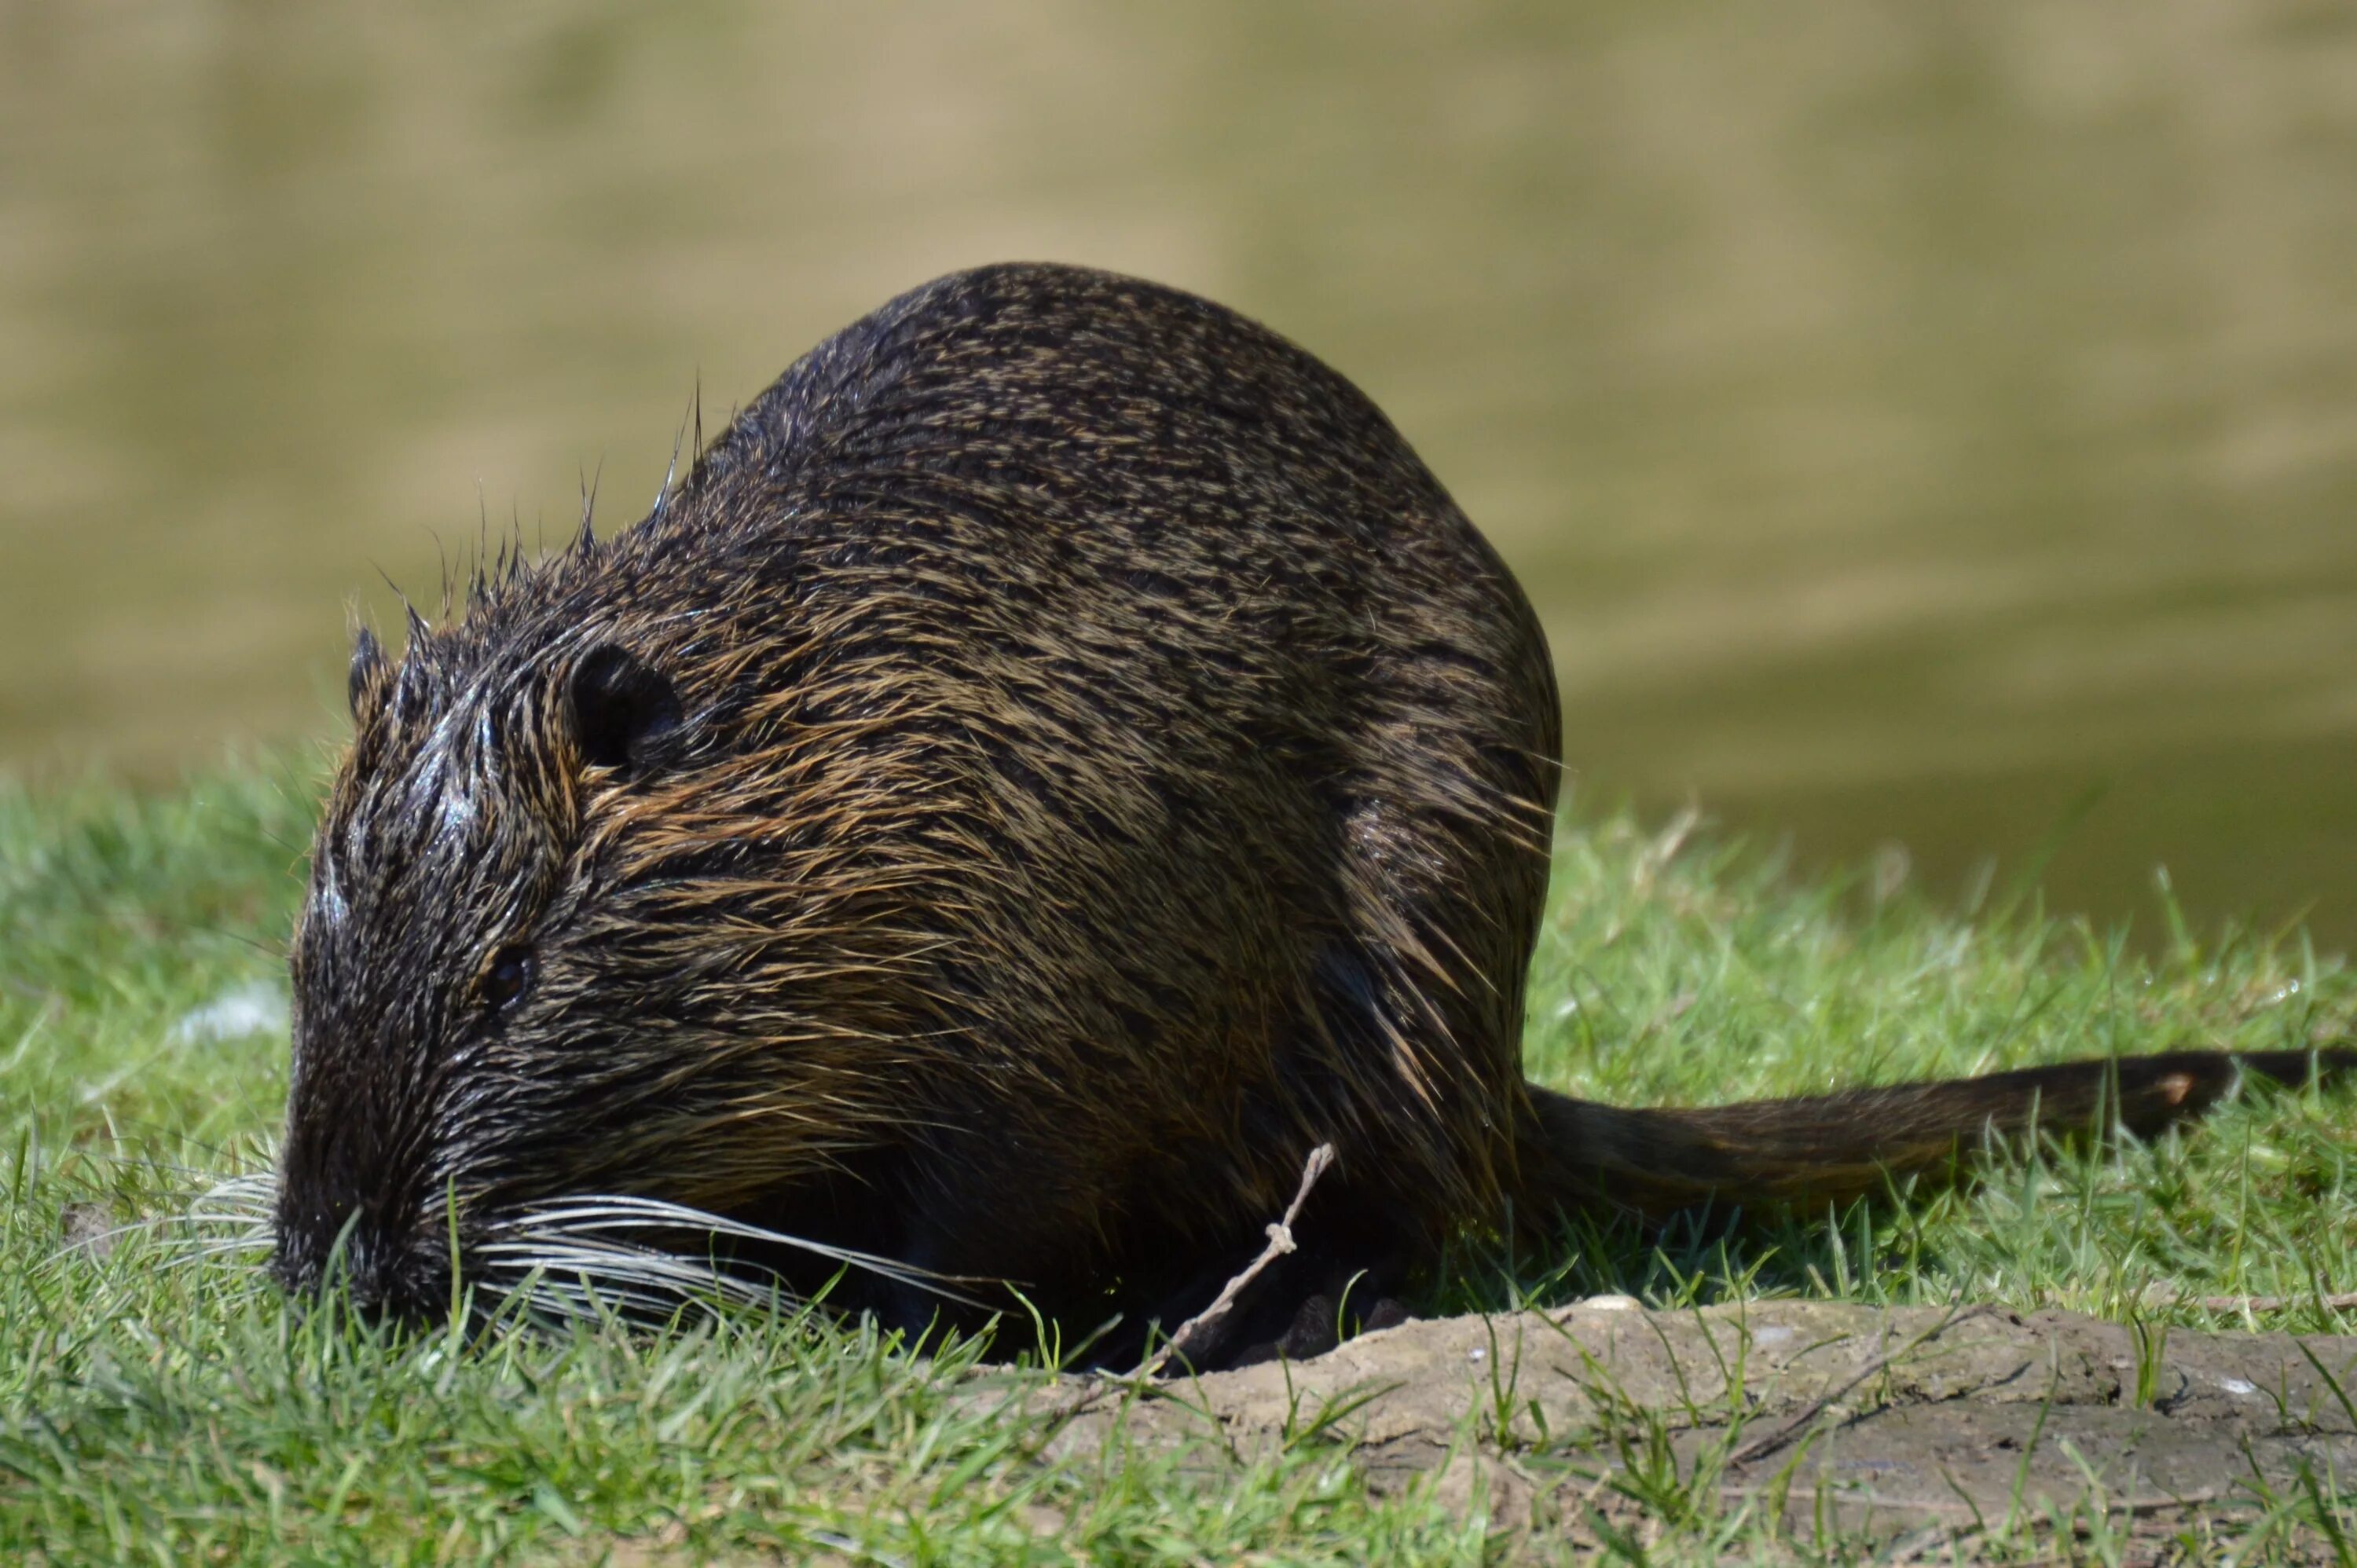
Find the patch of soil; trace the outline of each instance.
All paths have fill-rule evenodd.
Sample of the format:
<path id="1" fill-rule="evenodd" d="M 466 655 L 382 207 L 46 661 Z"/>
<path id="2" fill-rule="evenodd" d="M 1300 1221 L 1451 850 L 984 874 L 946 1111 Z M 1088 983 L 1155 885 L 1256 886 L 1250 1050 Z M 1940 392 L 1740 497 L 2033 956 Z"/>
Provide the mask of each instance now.
<path id="1" fill-rule="evenodd" d="M 1152 1444 L 1214 1434 L 1240 1457 L 1289 1444 L 1338 1443 L 1383 1487 L 1431 1479 L 1514 1528 L 1590 1533 L 1615 1521 L 1705 1516 L 1747 1500 L 1803 1534 L 1974 1534 L 2023 1522 L 2139 1533 L 2228 1520 L 2303 1494 L 2303 1479 L 2357 1474 L 2357 1338 L 2135 1329 L 2080 1315 L 1774 1301 L 1663 1314 L 1612 1298 L 1542 1313 L 1421 1321 L 1364 1336 L 1317 1359 L 1140 1385 L 1075 1378 L 1046 1398 L 1066 1423 L 1053 1446 L 1067 1453 L 1122 1439 Z"/>

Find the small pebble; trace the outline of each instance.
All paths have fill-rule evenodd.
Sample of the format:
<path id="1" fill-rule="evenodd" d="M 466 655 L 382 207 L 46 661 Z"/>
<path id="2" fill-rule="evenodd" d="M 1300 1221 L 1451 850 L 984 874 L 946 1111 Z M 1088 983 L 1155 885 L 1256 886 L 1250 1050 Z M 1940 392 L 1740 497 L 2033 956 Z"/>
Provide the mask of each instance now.
<path id="1" fill-rule="evenodd" d="M 68 1203 L 61 1211 L 61 1239 L 66 1250 L 82 1251 L 101 1260 L 108 1257 L 113 1250 L 121 1222 L 108 1207 L 95 1203 Z"/>

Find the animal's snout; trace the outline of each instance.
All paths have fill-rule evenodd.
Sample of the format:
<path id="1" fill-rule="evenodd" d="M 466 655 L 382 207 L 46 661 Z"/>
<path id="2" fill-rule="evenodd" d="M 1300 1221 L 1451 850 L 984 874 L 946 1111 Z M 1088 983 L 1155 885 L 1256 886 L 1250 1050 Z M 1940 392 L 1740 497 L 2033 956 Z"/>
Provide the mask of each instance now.
<path id="1" fill-rule="evenodd" d="M 282 1215 L 273 1268 L 282 1286 L 297 1297 L 344 1304 L 366 1319 L 413 1322 L 430 1318 L 447 1310 L 449 1295 L 450 1257 L 372 1219 L 364 1210 L 354 1210 L 330 1227 L 317 1224 L 290 1226 Z"/>
<path id="2" fill-rule="evenodd" d="M 426 1317 L 446 1308 L 455 1238 L 442 1205 L 419 1202 L 379 1137 L 313 1121 L 292 1133 L 281 1169 L 274 1269 L 284 1287 L 299 1295 L 341 1300 L 366 1316 L 406 1319 Z"/>

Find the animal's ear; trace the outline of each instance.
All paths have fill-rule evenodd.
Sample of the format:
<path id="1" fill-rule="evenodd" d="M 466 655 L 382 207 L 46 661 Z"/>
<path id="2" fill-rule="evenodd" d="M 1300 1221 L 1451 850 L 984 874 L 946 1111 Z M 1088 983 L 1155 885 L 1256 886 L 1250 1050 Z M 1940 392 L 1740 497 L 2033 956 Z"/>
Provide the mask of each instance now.
<path id="1" fill-rule="evenodd" d="M 379 704 L 389 666 L 379 642 L 369 628 L 362 627 L 356 633 L 348 674 L 347 692 L 349 710 L 355 722 L 365 723 Z"/>
<path id="2" fill-rule="evenodd" d="M 642 765 L 682 722 L 682 705 L 671 680 L 629 650 L 608 642 L 593 647 L 576 663 L 567 685 L 566 703 L 570 726 L 586 759 L 593 765 L 612 768 Z"/>

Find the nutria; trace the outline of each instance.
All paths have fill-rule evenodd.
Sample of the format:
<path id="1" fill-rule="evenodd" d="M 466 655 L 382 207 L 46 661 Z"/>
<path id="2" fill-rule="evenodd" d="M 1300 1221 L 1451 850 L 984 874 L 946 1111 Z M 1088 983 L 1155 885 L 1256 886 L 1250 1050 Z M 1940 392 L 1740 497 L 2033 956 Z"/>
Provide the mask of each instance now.
<path id="1" fill-rule="evenodd" d="M 277 1273 L 291 1287 L 315 1286 L 334 1253 L 357 1300 L 399 1315 L 436 1311 L 460 1279 L 511 1288 L 533 1262 L 597 1273 L 623 1301 L 653 1297 L 713 1258 L 808 1289 L 848 1258 L 841 1301 L 916 1326 L 953 1301 L 1004 1306 L 1003 1281 L 1061 1321 L 1172 1319 L 1258 1243 L 1317 1144 L 1340 1152 L 1305 1215 L 1297 1292 L 1363 1270 L 1401 1280 L 1465 1230 L 1549 1224 L 1564 1208 L 1840 1198 L 1948 1160 L 1986 1129 L 2085 1122 L 2105 1105 L 2139 1133 L 2208 1102 L 2244 1068 L 2298 1081 L 2310 1055 L 2179 1054 L 1716 1110 L 1612 1110 L 1527 1084 L 1518 1065 L 1523 985 L 1545 886 L 1560 757 L 1557 696 L 1541 627 L 1508 570 L 1373 403 L 1303 349 L 1216 305 L 1155 285 L 1065 266 L 1005 265 L 951 275 L 902 296 L 816 348 L 737 418 L 637 527 L 539 562 L 500 561 L 434 627 L 414 614 L 399 661 L 360 635 L 348 688 L 356 732 L 328 800 L 293 951 L 294 1070 L 275 1219 Z"/>

